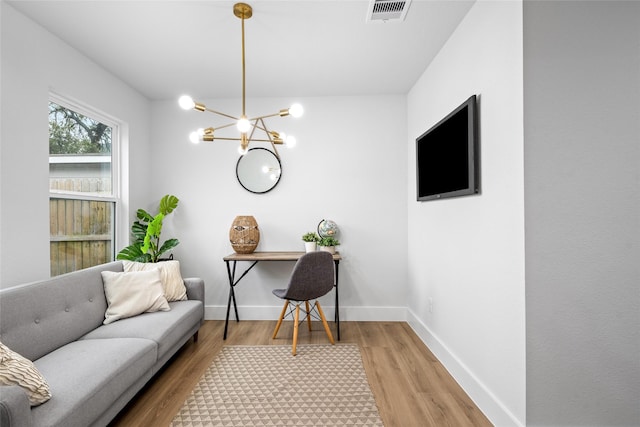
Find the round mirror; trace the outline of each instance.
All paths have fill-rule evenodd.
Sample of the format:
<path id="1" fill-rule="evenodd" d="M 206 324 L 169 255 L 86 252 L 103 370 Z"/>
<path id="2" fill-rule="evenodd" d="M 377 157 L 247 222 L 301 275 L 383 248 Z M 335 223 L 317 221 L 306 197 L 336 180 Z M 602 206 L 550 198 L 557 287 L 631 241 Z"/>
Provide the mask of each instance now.
<path id="1" fill-rule="evenodd" d="M 279 158 L 270 150 L 263 148 L 252 148 L 244 155 L 239 158 L 236 168 L 236 172 L 239 183 L 247 190 L 254 193 L 266 193 L 275 187 L 279 182 L 281 175 L 281 164 Z"/>

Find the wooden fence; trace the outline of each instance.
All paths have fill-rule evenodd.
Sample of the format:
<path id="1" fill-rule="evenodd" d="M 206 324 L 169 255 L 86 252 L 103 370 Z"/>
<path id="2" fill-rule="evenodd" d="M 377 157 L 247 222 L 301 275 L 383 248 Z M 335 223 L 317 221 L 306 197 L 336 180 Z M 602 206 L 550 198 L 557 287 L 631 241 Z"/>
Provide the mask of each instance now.
<path id="1" fill-rule="evenodd" d="M 113 225 L 113 203 L 109 202 L 65 199 L 52 199 L 50 201 L 50 255 L 51 275 L 54 276 L 111 261 L 113 257 L 112 229 Z"/>

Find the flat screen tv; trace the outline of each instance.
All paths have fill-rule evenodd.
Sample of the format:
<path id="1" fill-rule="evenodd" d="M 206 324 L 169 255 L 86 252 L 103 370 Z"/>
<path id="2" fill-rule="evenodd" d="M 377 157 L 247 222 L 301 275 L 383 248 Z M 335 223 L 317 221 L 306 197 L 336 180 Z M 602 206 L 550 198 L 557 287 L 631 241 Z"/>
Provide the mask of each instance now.
<path id="1" fill-rule="evenodd" d="M 476 95 L 473 95 L 439 122 L 416 139 L 416 149 L 417 201 L 425 201 L 470 195 L 479 193 L 479 139 L 477 121 L 477 112 Z"/>

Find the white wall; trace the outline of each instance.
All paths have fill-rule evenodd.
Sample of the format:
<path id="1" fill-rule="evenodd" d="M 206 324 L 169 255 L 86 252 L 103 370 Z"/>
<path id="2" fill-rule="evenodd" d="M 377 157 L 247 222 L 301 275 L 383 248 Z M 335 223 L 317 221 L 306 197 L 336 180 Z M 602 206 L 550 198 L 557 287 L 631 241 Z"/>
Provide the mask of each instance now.
<path id="1" fill-rule="evenodd" d="M 408 230 L 410 323 L 457 380 L 496 425 L 525 425 L 525 360 L 523 146 L 522 5 L 518 2 L 478 1 L 408 95 Z M 474 93 L 480 97 L 481 195 L 417 203 L 415 193 L 415 139 Z M 432 312 L 429 305 L 430 297 L 433 302 Z"/>
<path id="2" fill-rule="evenodd" d="M 130 164 L 128 193 L 124 194 L 124 212 L 129 199 L 134 205 L 147 199 L 146 192 L 151 183 L 146 178 L 150 166 L 146 158 L 149 145 L 149 103 L 144 97 L 55 37 L 2 1 L 1 6 L 1 98 L 0 219 L 0 288 L 49 277 L 48 129 L 48 99 L 50 91 L 75 99 L 123 122 L 124 144 L 128 146 L 128 158 L 122 159 L 126 170 Z M 124 238 L 128 238 L 128 231 L 125 227 Z"/>
<path id="3" fill-rule="evenodd" d="M 640 2 L 579 2 L 526 2 L 524 7 L 525 133 L 527 356 L 527 424 L 533 426 L 640 426 L 640 102 Z"/>
<path id="4" fill-rule="evenodd" d="M 188 142 L 188 135 L 193 129 L 225 123 L 212 114 L 181 110 L 175 100 L 153 103 L 152 116 L 154 149 L 151 157 L 153 187 L 150 195 L 156 200 L 166 193 L 172 193 L 180 198 L 180 206 L 165 222 L 166 237 L 177 237 L 181 242 L 174 252 L 187 274 L 204 277 L 206 285 L 206 317 L 218 319 L 224 318 L 228 292 L 228 281 L 223 257 L 233 252 L 229 242 L 229 228 L 236 215 L 253 215 L 259 224 L 261 239 L 257 250 L 304 250 L 301 234 L 315 229 L 322 218 L 335 220 L 340 228 L 341 252 L 345 258 L 340 264 L 340 290 L 341 318 L 345 320 L 404 320 L 406 311 L 406 205 L 404 191 L 407 182 L 406 107 L 404 96 L 372 96 L 368 97 L 330 97 L 278 99 L 247 99 L 247 114 L 252 115 L 271 113 L 297 102 L 304 104 L 305 112 L 301 119 L 275 117 L 268 121 L 271 128 L 297 136 L 298 144 L 294 149 L 280 148 L 283 169 L 281 181 L 276 188 L 265 194 L 253 194 L 242 188 L 236 179 L 237 143 L 226 141 L 195 145 Z M 278 315 L 282 304 L 270 291 L 285 284 L 292 267 L 292 263 L 260 263 L 247 275 L 236 289 L 241 319 L 272 319 Z M 240 100 L 199 100 L 214 109 L 230 113 L 239 112 Z M 332 316 L 334 303 L 332 294 L 325 301 L 327 316 Z"/>

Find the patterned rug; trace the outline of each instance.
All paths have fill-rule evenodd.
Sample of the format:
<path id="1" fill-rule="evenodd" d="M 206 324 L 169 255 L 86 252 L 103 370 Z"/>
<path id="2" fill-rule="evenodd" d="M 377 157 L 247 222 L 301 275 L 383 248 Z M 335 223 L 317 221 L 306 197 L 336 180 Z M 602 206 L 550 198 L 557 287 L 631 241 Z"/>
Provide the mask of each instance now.
<path id="1" fill-rule="evenodd" d="M 299 345 L 296 356 L 291 356 L 291 346 L 225 346 L 216 357 L 172 422 L 171 426 L 349 426 L 383 426 L 363 366 L 359 347 L 354 344 L 338 344 L 333 345 Z"/>

